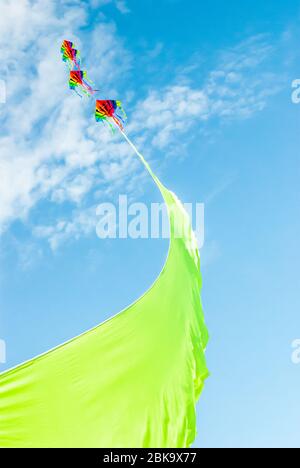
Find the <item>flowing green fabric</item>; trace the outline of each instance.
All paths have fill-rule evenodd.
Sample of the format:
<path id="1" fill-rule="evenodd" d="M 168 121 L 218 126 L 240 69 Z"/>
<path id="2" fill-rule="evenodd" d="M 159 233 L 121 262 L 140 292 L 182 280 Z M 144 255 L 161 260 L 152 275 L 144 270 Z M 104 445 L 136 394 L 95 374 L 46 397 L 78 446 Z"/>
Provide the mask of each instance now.
<path id="1" fill-rule="evenodd" d="M 125 134 L 123 134 L 150 173 L 161 192 L 168 208 L 171 236 L 168 258 L 162 271 L 155 283 L 141 298 L 125 310 L 104 323 L 61 346 L 0 375 L 0 447 L 45 447 L 166 448 L 187 448 L 194 442 L 196 433 L 196 404 L 208 374 L 204 353 L 208 339 L 200 298 L 201 279 L 199 257 L 196 239 L 192 231 L 187 213 L 175 195 L 164 187 L 152 172 L 149 166 Z M 185 225 L 184 236 L 178 236 L 178 225 Z"/>

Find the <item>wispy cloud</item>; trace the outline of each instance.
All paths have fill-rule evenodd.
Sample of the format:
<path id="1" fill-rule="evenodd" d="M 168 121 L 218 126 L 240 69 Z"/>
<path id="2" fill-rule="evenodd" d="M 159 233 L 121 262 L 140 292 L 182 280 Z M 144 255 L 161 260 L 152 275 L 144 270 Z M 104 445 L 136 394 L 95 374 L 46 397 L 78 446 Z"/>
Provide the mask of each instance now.
<path id="1" fill-rule="evenodd" d="M 83 236 L 87 236 L 95 230 L 96 226 L 96 207 L 91 207 L 85 211 L 79 210 L 75 211 L 72 217 L 67 219 L 60 219 L 54 224 L 50 226 L 38 226 L 34 228 L 33 233 L 38 238 L 47 240 L 52 250 L 57 250 L 57 248 L 67 240 L 77 240 Z"/>
<path id="2" fill-rule="evenodd" d="M 109 4 L 114 4 L 119 11 L 123 14 L 127 14 L 130 13 L 130 10 L 126 1 L 124 0 L 91 0 L 91 3 L 93 7 L 102 7 Z"/>
<path id="3" fill-rule="evenodd" d="M 130 13 L 130 10 L 127 4 L 124 0 L 117 0 L 116 2 L 116 6 L 118 9 L 122 14 L 126 14 Z"/>
<path id="4" fill-rule="evenodd" d="M 264 65 L 274 51 L 264 35 L 253 37 L 230 49 L 221 53 L 217 67 L 209 73 L 201 87 L 187 84 L 191 70 L 189 66 L 175 78 L 174 83 L 160 90 L 152 90 L 146 99 L 138 104 L 136 129 L 156 131 L 151 143 L 155 146 L 163 149 L 170 145 L 176 134 L 180 136 L 196 125 L 200 127 L 201 123 L 216 118 L 224 120 L 249 118 L 254 114 L 264 109 L 270 96 L 277 94 L 282 88 L 283 84 L 282 77 L 274 72 L 270 72 Z M 142 120 L 142 115 L 146 116 L 146 119 Z M 192 73 L 196 72 L 193 67 Z"/>

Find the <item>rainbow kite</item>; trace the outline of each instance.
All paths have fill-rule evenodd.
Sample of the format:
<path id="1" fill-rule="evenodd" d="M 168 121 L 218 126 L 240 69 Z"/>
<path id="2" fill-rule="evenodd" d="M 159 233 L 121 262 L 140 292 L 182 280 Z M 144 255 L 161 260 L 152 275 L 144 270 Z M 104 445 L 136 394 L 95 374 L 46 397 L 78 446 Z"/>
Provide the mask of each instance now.
<path id="1" fill-rule="evenodd" d="M 97 101 L 96 120 L 105 121 L 117 128 L 148 171 L 160 191 L 168 209 L 170 228 L 170 244 L 168 256 L 160 275 L 146 293 L 127 308 L 109 320 L 64 344 L 11 370 L 0 375 L 0 447 L 69 448 L 87 447 L 122 448 L 188 448 L 194 442 L 196 434 L 196 405 L 208 374 L 205 357 L 208 336 L 200 298 L 201 280 L 199 255 L 196 238 L 192 230 L 189 217 L 176 195 L 163 186 L 141 154 L 123 131 L 122 118 L 115 115 L 122 109 L 119 101 Z M 184 226 L 181 237 L 176 234 L 178 225 Z M 147 269 L 143 263 L 140 268 Z"/>
<path id="2" fill-rule="evenodd" d="M 74 43 L 70 42 L 71 41 L 64 40 L 61 47 L 62 60 L 67 64 L 70 70 L 71 70 L 75 69 L 80 70 L 80 54 L 78 50 L 75 47 Z"/>
<path id="3" fill-rule="evenodd" d="M 127 117 L 120 101 L 112 100 L 97 100 L 96 103 L 95 117 L 97 122 L 104 122 L 108 124 L 113 131 L 114 129 L 112 122 L 113 122 L 122 130 L 124 130 L 124 125 Z"/>
<path id="4" fill-rule="evenodd" d="M 81 96 L 80 91 L 84 94 L 90 97 L 98 90 L 94 90 L 88 83 L 87 73 L 84 71 L 78 70 L 74 70 L 76 71 L 70 71 L 69 85 L 70 89 L 75 91 L 75 92 Z"/>

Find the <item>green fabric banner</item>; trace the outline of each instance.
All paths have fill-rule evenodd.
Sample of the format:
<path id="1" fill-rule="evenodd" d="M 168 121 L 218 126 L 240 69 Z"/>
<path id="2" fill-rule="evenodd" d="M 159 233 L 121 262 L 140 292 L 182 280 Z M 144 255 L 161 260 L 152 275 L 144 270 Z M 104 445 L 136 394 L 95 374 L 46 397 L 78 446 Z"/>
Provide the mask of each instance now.
<path id="1" fill-rule="evenodd" d="M 0 447 L 38 447 L 173 448 L 187 448 L 194 442 L 196 433 L 196 404 L 208 374 L 204 353 L 208 339 L 200 298 L 201 279 L 197 242 L 187 214 L 177 197 L 163 186 L 153 173 L 144 159 L 124 133 L 124 137 L 138 155 L 150 173 L 161 192 L 168 208 L 171 236 L 168 258 L 161 273 L 151 288 L 131 306 L 109 320 L 63 345 L 0 375 Z M 185 226 L 183 236 L 177 236 L 177 225 Z"/>

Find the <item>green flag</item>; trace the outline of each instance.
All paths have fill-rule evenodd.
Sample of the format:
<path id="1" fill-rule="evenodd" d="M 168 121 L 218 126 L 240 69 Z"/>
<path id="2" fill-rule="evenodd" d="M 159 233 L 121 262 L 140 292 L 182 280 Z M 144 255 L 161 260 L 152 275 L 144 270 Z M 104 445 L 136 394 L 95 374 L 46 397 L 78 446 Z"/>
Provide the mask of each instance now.
<path id="1" fill-rule="evenodd" d="M 168 258 L 161 273 L 151 288 L 131 306 L 104 323 L 61 346 L 0 375 L 0 447 L 44 447 L 167 448 L 186 448 L 193 443 L 196 433 L 196 404 L 208 374 L 204 353 L 208 339 L 200 298 L 201 279 L 197 242 L 187 214 L 177 197 L 161 184 L 124 132 L 123 135 L 141 159 L 160 190 L 168 208 L 171 236 Z M 177 232 L 178 225 L 185 226 L 180 237 Z"/>

